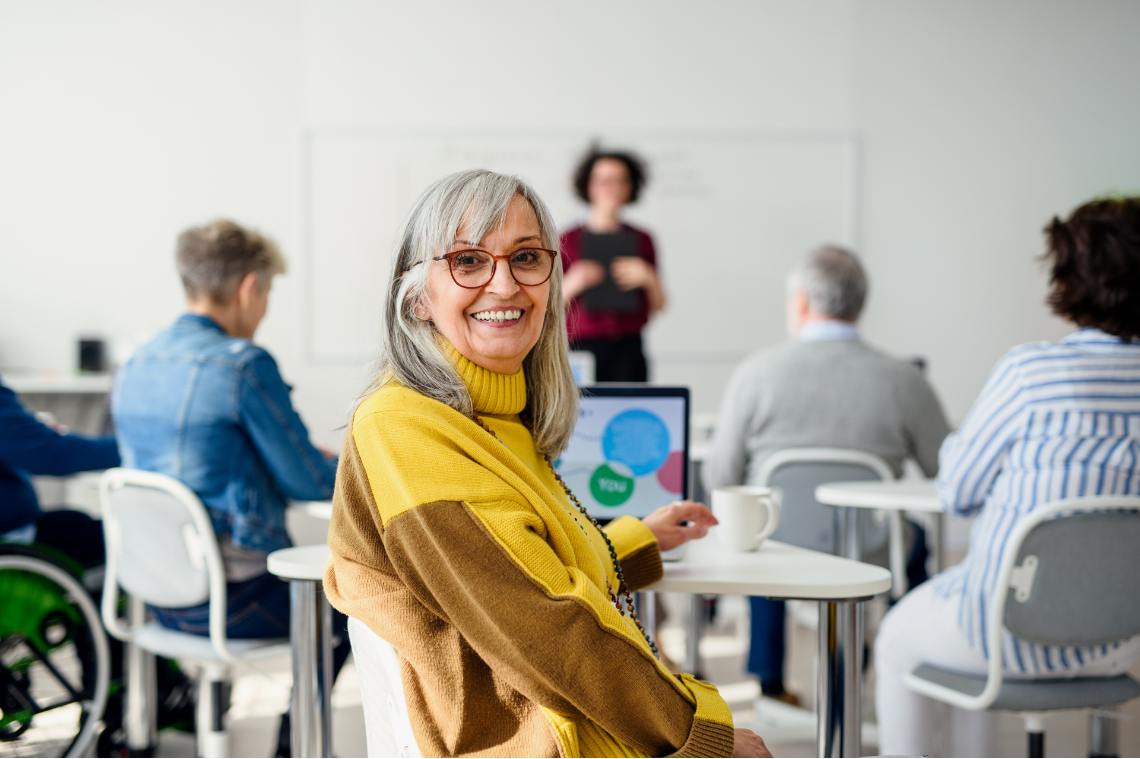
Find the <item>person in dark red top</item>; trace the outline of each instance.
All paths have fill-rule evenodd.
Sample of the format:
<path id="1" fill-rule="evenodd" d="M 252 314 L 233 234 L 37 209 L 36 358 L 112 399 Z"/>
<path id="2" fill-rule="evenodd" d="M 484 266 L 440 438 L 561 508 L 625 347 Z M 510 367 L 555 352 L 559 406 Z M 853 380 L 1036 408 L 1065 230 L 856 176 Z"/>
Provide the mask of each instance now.
<path id="1" fill-rule="evenodd" d="M 563 296 L 568 306 L 568 331 L 572 349 L 591 352 L 595 359 L 595 380 L 601 382 L 644 382 L 648 380 L 648 368 L 642 345 L 641 332 L 651 316 L 665 308 L 666 297 L 657 268 L 656 254 L 652 238 L 647 232 L 623 222 L 620 218 L 622 207 L 636 201 L 646 180 L 646 171 L 641 161 L 629 153 L 591 149 L 575 172 L 575 186 L 579 197 L 590 205 L 586 223 L 567 230 L 561 235 L 561 257 L 564 269 Z M 600 263 L 582 257 L 582 237 L 591 234 L 625 233 L 634 237 L 636 255 L 615 257 L 608 274 L 620 290 L 638 292 L 638 307 L 630 311 L 589 310 L 578 296 L 605 281 L 607 273 Z"/>

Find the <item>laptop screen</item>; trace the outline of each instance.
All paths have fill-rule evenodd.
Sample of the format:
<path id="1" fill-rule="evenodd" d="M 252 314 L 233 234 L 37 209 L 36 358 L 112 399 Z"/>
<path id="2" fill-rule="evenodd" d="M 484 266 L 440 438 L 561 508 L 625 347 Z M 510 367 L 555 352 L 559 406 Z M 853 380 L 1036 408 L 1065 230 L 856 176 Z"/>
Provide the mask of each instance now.
<path id="1" fill-rule="evenodd" d="M 583 387 L 577 423 L 567 449 L 555 463 L 555 468 L 592 516 L 607 521 L 622 515 L 645 516 L 659 507 L 683 498 L 688 491 L 688 442 L 689 392 L 686 387 L 604 386 Z"/>

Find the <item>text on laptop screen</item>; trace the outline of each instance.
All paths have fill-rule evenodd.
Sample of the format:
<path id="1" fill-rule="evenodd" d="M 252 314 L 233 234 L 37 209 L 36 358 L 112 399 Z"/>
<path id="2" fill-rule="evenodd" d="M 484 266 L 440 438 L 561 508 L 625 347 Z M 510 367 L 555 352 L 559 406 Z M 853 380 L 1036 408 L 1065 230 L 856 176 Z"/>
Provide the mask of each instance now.
<path id="1" fill-rule="evenodd" d="M 568 447 L 555 463 L 556 470 L 593 517 L 609 520 L 623 515 L 645 516 L 659 507 L 684 497 L 688 465 L 687 438 L 688 397 L 685 388 L 592 388 L 581 398 L 578 420 Z"/>

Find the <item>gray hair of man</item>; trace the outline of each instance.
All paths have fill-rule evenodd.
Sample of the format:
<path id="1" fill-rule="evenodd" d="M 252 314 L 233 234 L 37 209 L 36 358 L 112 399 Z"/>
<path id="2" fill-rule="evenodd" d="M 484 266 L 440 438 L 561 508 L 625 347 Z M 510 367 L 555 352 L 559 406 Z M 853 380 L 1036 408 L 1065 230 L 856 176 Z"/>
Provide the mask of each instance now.
<path id="1" fill-rule="evenodd" d="M 857 321 L 865 304 L 868 291 L 868 281 L 864 270 L 858 258 L 852 251 L 837 245 L 824 245 L 810 253 L 802 264 L 790 273 L 788 279 L 788 292 L 804 289 L 811 310 L 826 317 L 851 322 Z"/>
<path id="2" fill-rule="evenodd" d="M 466 239 L 480 240 L 494 227 L 503 223 L 510 202 L 517 194 L 529 202 L 538 220 L 543 246 L 558 251 L 559 234 L 550 212 L 532 188 L 518 178 L 485 170 L 469 170 L 447 176 L 430 186 L 416 202 L 406 222 L 388 284 L 379 370 L 370 391 L 393 379 L 470 417 L 474 417 L 473 403 L 466 386 L 442 350 L 438 333 L 431 322 L 417 317 L 414 312 L 418 304 L 428 305 L 427 279 L 431 258 L 450 249 L 462 225 Z M 523 413 L 539 452 L 553 458 L 566 448 L 577 416 L 578 392 L 570 367 L 562 288 L 562 268 L 556 260 L 550 281 L 550 292 L 539 339 L 523 361 L 528 401 Z"/>

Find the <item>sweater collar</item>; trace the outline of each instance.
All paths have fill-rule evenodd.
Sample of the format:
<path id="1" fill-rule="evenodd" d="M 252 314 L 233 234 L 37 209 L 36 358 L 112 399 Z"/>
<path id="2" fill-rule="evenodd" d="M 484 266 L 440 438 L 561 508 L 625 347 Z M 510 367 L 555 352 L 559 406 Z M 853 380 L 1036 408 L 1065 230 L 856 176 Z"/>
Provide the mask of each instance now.
<path id="1" fill-rule="evenodd" d="M 454 366 L 471 395 L 474 411 L 479 414 L 508 415 L 521 413 L 526 404 L 526 383 L 524 373 L 522 369 L 512 374 L 503 374 L 491 371 L 474 363 L 461 354 L 446 340 L 440 339 L 440 345 L 444 354 Z"/>

